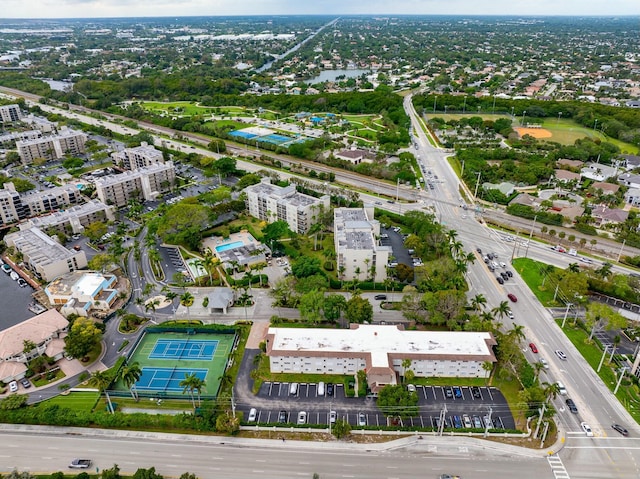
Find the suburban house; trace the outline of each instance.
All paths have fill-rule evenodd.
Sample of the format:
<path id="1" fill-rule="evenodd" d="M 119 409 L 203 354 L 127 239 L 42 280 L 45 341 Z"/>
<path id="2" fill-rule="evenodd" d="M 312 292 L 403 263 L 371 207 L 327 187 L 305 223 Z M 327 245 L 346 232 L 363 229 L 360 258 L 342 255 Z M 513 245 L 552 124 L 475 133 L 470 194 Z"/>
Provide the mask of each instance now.
<path id="1" fill-rule="evenodd" d="M 23 378 L 27 370 L 27 362 L 33 358 L 45 354 L 54 360 L 60 360 L 64 355 L 64 338 L 67 333 L 69 322 L 57 310 L 53 309 L 33 317 L 0 332 L 0 381 L 6 383 Z M 31 351 L 25 352 L 25 341 L 32 341 L 36 347 Z"/>
<path id="2" fill-rule="evenodd" d="M 629 212 L 621 209 L 609 208 L 604 205 L 597 205 L 592 211 L 592 217 L 596 220 L 594 224 L 597 228 L 608 224 L 616 224 L 623 223 L 629 217 Z"/>
<path id="3" fill-rule="evenodd" d="M 620 185 L 618 185 L 606 182 L 594 182 L 591 186 L 593 189 L 598 190 L 605 194 L 615 195 L 618 191 L 620 189 Z"/>
<path id="4" fill-rule="evenodd" d="M 614 167 L 598 163 L 590 163 L 581 169 L 581 176 L 584 178 L 593 179 L 591 180 L 602 182 L 609 178 L 617 176 L 619 169 Z"/>
<path id="5" fill-rule="evenodd" d="M 624 173 L 618 177 L 618 182 L 627 187 L 632 188 L 636 188 L 640 189 L 640 174 Z"/>
<path id="6" fill-rule="evenodd" d="M 564 159 L 560 159 L 556 161 L 556 166 L 561 167 L 578 170 L 584 165 L 584 162 L 577 160 Z"/>
<path id="7" fill-rule="evenodd" d="M 527 193 L 521 193 L 510 202 L 510 204 L 518 204 L 535 208 L 539 208 L 543 200 L 538 197 L 533 196 Z"/>
<path id="8" fill-rule="evenodd" d="M 359 164 L 364 161 L 366 162 L 370 162 L 373 160 L 368 157 L 368 152 L 364 150 L 356 149 L 349 150 L 342 150 L 334 154 L 335 158 L 342 160 L 347 161 L 355 165 Z"/>
<path id="9" fill-rule="evenodd" d="M 454 377 L 481 378 L 489 376 L 489 371 L 482 366 L 484 362 L 496 363 L 492 347 L 498 343 L 490 332 L 455 332 L 407 331 L 400 325 L 364 325 L 352 324 L 350 330 L 291 328 L 268 328 L 266 353 L 269 358 L 271 373 L 342 374 L 355 374 L 362 369 L 366 372 L 368 385 L 374 393 L 386 386 L 397 384 L 399 375 L 404 375 L 403 360 L 411 360 L 410 368 L 417 377 Z"/>
<path id="10" fill-rule="evenodd" d="M 567 183 L 573 181 L 579 182 L 581 177 L 580 173 L 575 173 L 571 171 L 567 170 L 559 169 L 554 170 L 554 175 L 557 181 L 563 183 Z"/>
<path id="11" fill-rule="evenodd" d="M 630 204 L 634 206 L 640 206 L 640 188 L 630 188 L 625 194 L 624 198 L 626 203 Z"/>
<path id="12" fill-rule="evenodd" d="M 117 284 L 117 276 L 95 272 L 82 272 L 78 271 L 66 274 L 53 280 L 44 290 L 51 305 L 60 308 L 60 312 L 66 317 L 70 314 L 76 314 L 87 317 L 93 309 L 104 311 L 109 310 L 116 300 L 118 295 Z"/>

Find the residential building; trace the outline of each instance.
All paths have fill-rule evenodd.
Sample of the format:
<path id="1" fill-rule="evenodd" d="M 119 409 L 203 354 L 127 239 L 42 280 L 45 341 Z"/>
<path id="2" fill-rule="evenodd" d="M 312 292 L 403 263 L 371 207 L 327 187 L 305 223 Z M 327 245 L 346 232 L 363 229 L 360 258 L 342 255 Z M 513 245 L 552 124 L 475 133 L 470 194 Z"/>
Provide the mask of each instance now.
<path id="1" fill-rule="evenodd" d="M 630 188 L 640 189 L 640 175 L 631 173 L 624 173 L 618 177 L 618 182 Z"/>
<path id="2" fill-rule="evenodd" d="M 334 208 L 334 244 L 337 257 L 337 270 L 341 279 L 350 280 L 364 280 L 370 278 L 374 278 L 376 282 L 382 282 L 387 276 L 386 270 L 392 250 L 390 246 L 379 246 L 378 239 L 380 232 L 380 222 L 374 219 L 374 209 L 372 205 L 368 205 L 363 208 Z"/>
<path id="3" fill-rule="evenodd" d="M 634 206 L 640 206 L 640 188 L 630 188 L 625 194 L 625 202 Z"/>
<path id="4" fill-rule="evenodd" d="M 590 163 L 581 169 L 581 177 L 592 179 L 592 180 L 601 182 L 607 179 L 612 177 L 616 177 L 618 173 L 618 168 L 613 167 L 606 165 L 598 163 Z"/>
<path id="5" fill-rule="evenodd" d="M 351 149 L 349 150 L 343 150 L 334 154 L 335 158 L 350 162 L 355 165 L 359 164 L 364 161 L 365 162 L 371 162 L 372 158 L 369 157 L 369 153 L 367 151 L 358 149 Z"/>
<path id="6" fill-rule="evenodd" d="M 615 195 L 618 191 L 620 189 L 620 185 L 618 185 L 606 182 L 595 182 L 590 186 L 595 190 L 600 190 L 602 193 L 607 194 Z"/>
<path id="7" fill-rule="evenodd" d="M 20 121 L 22 114 L 19 105 L 15 104 L 11 104 L 7 105 L 0 105 L 0 123 L 10 123 Z"/>
<path id="8" fill-rule="evenodd" d="M 93 272 L 75 272 L 66 274 L 54 279 L 44 290 L 51 305 L 60 308 L 60 312 L 66 317 L 70 314 L 76 314 L 87 317 L 91 311 L 95 309 L 102 311 L 108 311 L 118 298 L 117 282 L 116 275 Z"/>
<path id="9" fill-rule="evenodd" d="M 115 164 L 127 170 L 134 170 L 145 167 L 164 162 L 163 154 L 152 145 L 148 145 L 145 141 L 139 146 L 125 149 L 121 151 L 112 153 L 112 157 Z"/>
<path id="10" fill-rule="evenodd" d="M 594 219 L 594 226 L 599 227 L 609 224 L 617 224 L 625 222 L 629 215 L 629 212 L 622 209 L 610 208 L 604 205 L 599 205 L 594 208 L 593 209 L 591 214 Z"/>
<path id="11" fill-rule="evenodd" d="M 270 223 L 281 220 L 287 222 L 291 230 L 304 235 L 317 220 L 322 210 L 328 211 L 330 203 L 330 198 L 327 194 L 319 198 L 297 192 L 295 183 L 284 187 L 271 184 L 270 178 L 262 178 L 260 183 L 244 188 L 247 196 L 246 204 L 250 215 Z"/>
<path id="12" fill-rule="evenodd" d="M 410 370 L 418 377 L 449 377 L 484 378 L 491 373 L 482 366 L 484 362 L 496 363 L 492 347 L 498 343 L 490 332 L 458 332 L 404 331 L 401 325 L 355 325 L 347 330 L 327 329 L 269 328 L 266 343 L 266 353 L 269 358 L 271 373 L 289 373 L 354 375 L 362 369 L 366 372 L 368 385 L 374 393 L 386 385 L 398 383 L 398 376 L 404 374 L 403 360 L 411 360 Z"/>
<path id="13" fill-rule="evenodd" d="M 45 190 L 28 192 L 21 194 L 22 203 L 29 211 L 29 216 L 35 216 L 44 213 L 57 210 L 64 207 L 82 202 L 83 198 L 78 188 L 74 185 L 70 184 Z"/>
<path id="14" fill-rule="evenodd" d="M 77 132 L 71 129 L 65 128 L 55 135 L 27 140 L 20 140 L 16 142 L 17 149 L 23 164 L 30 164 L 38 159 L 51 160 L 63 158 L 66 154 L 78 155 L 85 152 L 85 143 L 87 139 L 87 135 L 81 132 Z"/>
<path id="15" fill-rule="evenodd" d="M 97 196 L 103 203 L 120 207 L 124 206 L 132 199 L 143 200 L 147 201 L 156 199 L 161 194 L 170 191 L 175 182 L 175 168 L 173 162 L 160 163 L 115 175 L 94 179 Z"/>
<path id="16" fill-rule="evenodd" d="M 7 182 L 2 190 L 0 190 L 0 226 L 10 224 L 19 221 L 28 217 L 30 213 L 29 208 L 24 205 L 21 198 L 21 195 L 16 191 L 13 183 Z"/>
<path id="17" fill-rule="evenodd" d="M 64 355 L 64 338 L 67 333 L 69 322 L 57 310 L 53 309 L 33 317 L 0 332 L 0 381 L 5 383 L 25 377 L 28 361 L 38 356 L 45 355 L 55 360 L 61 359 Z M 30 341 L 36 346 L 33 350 L 25 352 L 25 341 Z"/>
<path id="18" fill-rule="evenodd" d="M 17 140 L 26 141 L 36 139 L 42 137 L 42 132 L 38 130 L 29 130 L 27 131 L 11 132 L 0 135 L 0 144 L 7 147 L 14 148 Z"/>
<path id="19" fill-rule="evenodd" d="M 115 218 L 112 206 L 108 206 L 97 199 L 95 199 L 83 204 L 78 205 L 47 215 L 32 218 L 21 224 L 20 229 L 25 228 L 36 227 L 42 230 L 46 230 L 53 228 L 68 233 L 81 234 L 88 225 L 95 222 L 101 222 L 114 221 Z"/>
<path id="20" fill-rule="evenodd" d="M 575 173 L 571 171 L 567 170 L 559 169 L 554 170 L 554 175 L 557 181 L 563 183 L 567 183 L 573 181 L 579 182 L 581 177 L 580 173 Z"/>
<path id="21" fill-rule="evenodd" d="M 13 247 L 22 254 L 25 267 L 32 271 L 35 275 L 45 281 L 49 281 L 65 273 L 87 267 L 87 259 L 84 251 L 69 250 L 36 227 L 32 227 L 9 234 L 4 239 L 8 247 Z"/>

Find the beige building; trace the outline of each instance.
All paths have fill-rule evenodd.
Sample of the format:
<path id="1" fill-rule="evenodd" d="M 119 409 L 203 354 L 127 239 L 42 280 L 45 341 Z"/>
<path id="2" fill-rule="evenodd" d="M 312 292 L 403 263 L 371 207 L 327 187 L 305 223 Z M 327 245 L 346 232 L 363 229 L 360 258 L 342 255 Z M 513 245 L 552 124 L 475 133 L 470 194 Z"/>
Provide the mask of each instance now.
<path id="1" fill-rule="evenodd" d="M 139 146 L 125 149 L 119 152 L 115 152 L 111 155 L 115 164 L 127 170 L 134 170 L 145 167 L 164 162 L 163 154 L 153 146 L 144 142 Z"/>
<path id="2" fill-rule="evenodd" d="M 61 359 L 64 354 L 64 338 L 67 333 L 69 323 L 57 310 L 52 309 L 0 332 L 0 381 L 7 383 L 24 377 L 27 369 L 26 363 L 33 358 L 45 354 L 55 360 Z M 32 341 L 37 346 L 33 351 L 24 352 L 24 340 Z"/>
<path id="3" fill-rule="evenodd" d="M 374 277 L 376 282 L 382 282 L 387 276 L 387 266 L 392 250 L 390 246 L 380 246 L 378 240 L 380 233 L 380 222 L 373 219 L 374 213 L 374 207 L 370 205 L 363 208 L 334 208 L 334 244 L 337 257 L 337 270 L 341 279 L 350 280 L 363 280 Z"/>
<path id="4" fill-rule="evenodd" d="M 247 195 L 246 203 L 250 215 L 270 223 L 281 220 L 287 222 L 291 230 L 300 234 L 305 234 L 316 221 L 322 209 L 328 211 L 330 204 L 330 198 L 327 194 L 319 198 L 297 192 L 294 183 L 284 187 L 270 184 L 270 178 L 263 178 L 260 183 L 244 188 Z"/>
<path id="5" fill-rule="evenodd" d="M 56 135 L 28 140 L 20 140 L 15 143 L 23 165 L 30 164 L 39 159 L 50 160 L 63 158 L 67 154 L 78 155 L 85 152 L 85 143 L 87 140 L 87 135 L 81 132 L 77 132 L 73 130 L 65 128 Z"/>
<path id="6" fill-rule="evenodd" d="M 35 217 L 28 220 L 20 225 L 21 229 L 36 227 L 42 230 L 47 230 L 51 228 L 68 233 L 81 234 L 88 225 L 95 222 L 106 222 L 115 220 L 112 206 L 108 206 L 97 199 L 95 199 L 83 204 L 78 205 L 47 215 Z"/>
<path id="7" fill-rule="evenodd" d="M 4 188 L 0 192 L 0 225 L 7 225 L 29 217 L 29 208 L 22 203 L 21 195 L 15 190 L 15 186 L 10 182 L 3 184 Z"/>
<path id="8" fill-rule="evenodd" d="M 22 118 L 22 113 L 18 104 L 10 104 L 8 105 L 0 105 L 0 122 L 5 123 L 10 123 L 18 121 Z"/>
<path id="9" fill-rule="evenodd" d="M 11 132 L 0 135 L 0 144 L 13 148 L 18 140 L 25 141 L 36 139 L 42 137 L 42 132 L 38 130 L 29 130 L 27 131 Z"/>
<path id="10" fill-rule="evenodd" d="M 38 228 L 33 227 L 6 235 L 5 240 L 8 247 L 13 247 L 23 255 L 23 262 L 27 268 L 44 281 L 50 281 L 63 274 L 87 267 L 87 259 L 84 251 L 69 250 Z"/>
<path id="11" fill-rule="evenodd" d="M 60 312 L 66 317 L 72 313 L 87 317 L 92 310 L 108 311 L 118 298 L 117 277 L 111 274 L 104 274 L 96 272 L 84 272 L 76 271 L 54 279 L 44 290 L 51 305 L 60 308 Z"/>
<path id="12" fill-rule="evenodd" d="M 404 331 L 401 326 L 387 325 L 351 325 L 351 329 L 325 329 L 269 328 L 266 349 L 272 373 L 288 373 L 354 375 L 361 370 L 366 371 L 368 384 L 373 392 L 377 392 L 386 385 L 397 384 L 397 377 L 404 374 L 403 359 L 411 360 L 410 368 L 417 377 L 446 377 L 479 378 L 486 377 L 491 373 L 483 368 L 483 362 L 496 362 L 492 347 L 497 344 L 492 334 L 488 332 L 456 332 Z"/>
<path id="13" fill-rule="evenodd" d="M 154 200 L 161 194 L 170 191 L 175 182 L 175 168 L 173 163 L 170 161 L 165 163 L 160 163 L 115 175 L 96 179 L 95 184 L 97 196 L 103 203 L 120 207 L 125 206 L 130 199 L 147 200 Z"/>

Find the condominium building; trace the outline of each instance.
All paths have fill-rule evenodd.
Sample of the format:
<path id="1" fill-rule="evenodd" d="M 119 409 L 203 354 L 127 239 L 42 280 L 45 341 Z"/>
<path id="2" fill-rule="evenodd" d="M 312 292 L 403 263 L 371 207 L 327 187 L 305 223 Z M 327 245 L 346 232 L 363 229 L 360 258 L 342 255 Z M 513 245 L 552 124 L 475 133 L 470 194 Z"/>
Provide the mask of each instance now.
<path id="1" fill-rule="evenodd" d="M 120 207 L 125 206 L 130 199 L 145 200 L 154 200 L 161 194 L 170 191 L 175 182 L 175 168 L 172 161 L 160 163 L 115 175 L 95 179 L 95 184 L 97 196 L 105 204 Z"/>
<path id="2" fill-rule="evenodd" d="M 66 233 L 81 234 L 89 224 L 97 222 L 105 222 L 115 220 L 112 206 L 106 205 L 96 198 L 86 203 L 74 206 L 48 215 L 35 217 L 28 220 L 20 225 L 21 229 L 36 227 L 43 230 L 48 230 L 52 228 Z"/>
<path id="3" fill-rule="evenodd" d="M 341 279 L 350 280 L 362 280 L 370 278 L 374 278 L 376 282 L 382 282 L 387 276 L 386 268 L 392 251 L 390 246 L 380 246 L 377 238 L 380 234 L 380 222 L 374 219 L 374 208 L 370 205 L 363 208 L 335 208 L 334 213 L 334 244 L 337 257 L 337 270 Z"/>
<path id="4" fill-rule="evenodd" d="M 12 148 L 15 147 L 17 141 L 25 141 L 37 139 L 42 137 L 42 132 L 39 130 L 26 130 L 28 131 L 11 132 L 0 135 L 0 144 L 6 147 Z"/>
<path id="5" fill-rule="evenodd" d="M 69 184 L 40 191 L 32 191 L 21 194 L 22 204 L 29 209 L 29 216 L 34 216 L 59 209 L 71 205 L 78 204 L 84 200 L 78 188 L 74 185 Z"/>
<path id="6" fill-rule="evenodd" d="M 19 105 L 15 104 L 11 104 L 7 105 L 0 105 L 0 122 L 5 123 L 9 123 L 18 121 L 22 118 L 22 114 Z"/>
<path id="7" fill-rule="evenodd" d="M 84 251 L 69 250 L 38 228 L 34 227 L 8 234 L 4 239 L 8 247 L 13 247 L 22 254 L 24 265 L 43 281 L 50 281 L 56 277 L 66 273 L 87 267 L 87 259 Z"/>
<path id="8" fill-rule="evenodd" d="M 20 140 L 16 142 L 17 149 L 23 164 L 31 164 L 34 160 L 39 159 L 50 160 L 62 158 L 66 154 L 78 155 L 85 152 L 85 143 L 88 137 L 84 133 L 65 128 L 56 135 L 28 140 Z"/>
<path id="9" fill-rule="evenodd" d="M 354 375 L 363 369 L 367 375 L 367 383 L 373 392 L 378 392 L 383 386 L 398 383 L 398 376 L 404 375 L 403 360 L 410 360 L 409 369 L 418 377 L 440 377 L 483 378 L 488 376 L 490 372 L 482 366 L 484 362 L 496 363 L 492 347 L 498 343 L 490 332 L 462 332 L 404 331 L 402 325 L 354 325 L 348 330 L 340 329 L 269 328 L 266 344 L 266 352 L 270 362 L 271 373 L 286 373 Z"/>
<path id="10" fill-rule="evenodd" d="M 76 314 L 87 317 L 92 310 L 108 311 L 117 300 L 118 294 L 117 285 L 118 281 L 116 275 L 93 272 L 75 271 L 56 278 L 48 285 L 44 289 L 50 304 L 56 307 L 60 307 L 60 311 L 66 318 L 70 314 Z"/>
<path id="11" fill-rule="evenodd" d="M 29 217 L 30 213 L 29 208 L 23 204 L 20 193 L 17 192 L 13 183 L 8 182 L 3 185 L 4 187 L 0 192 L 0 226 L 13 223 Z"/>
<path id="12" fill-rule="evenodd" d="M 270 223 L 281 220 L 287 222 L 291 230 L 304 235 L 317 220 L 322 210 L 328 210 L 330 205 L 330 198 L 327 194 L 319 198 L 297 192 L 294 183 L 284 187 L 272 185 L 269 178 L 263 178 L 260 183 L 244 188 L 247 195 L 246 203 L 250 215 Z"/>
<path id="13" fill-rule="evenodd" d="M 134 170 L 145 167 L 164 162 L 163 154 L 152 145 L 148 145 L 145 141 L 139 146 L 125 149 L 119 152 L 115 152 L 111 155 L 115 164 L 127 170 Z"/>

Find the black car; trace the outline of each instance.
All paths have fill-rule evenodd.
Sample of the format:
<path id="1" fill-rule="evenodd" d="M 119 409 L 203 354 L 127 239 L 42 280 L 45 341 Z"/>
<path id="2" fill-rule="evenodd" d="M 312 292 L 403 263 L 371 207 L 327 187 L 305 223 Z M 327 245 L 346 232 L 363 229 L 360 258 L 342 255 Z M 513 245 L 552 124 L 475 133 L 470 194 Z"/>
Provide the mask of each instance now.
<path id="1" fill-rule="evenodd" d="M 482 251 L 481 248 L 476 248 L 477 253 L 480 255 L 482 255 Z"/>
<path id="2" fill-rule="evenodd" d="M 501 272 L 500 275 L 503 279 L 505 281 L 506 281 L 510 278 L 509 277 L 505 272 Z"/>
<path id="3" fill-rule="evenodd" d="M 278 423 L 286 423 L 287 421 L 287 412 L 284 410 L 280 410 L 278 416 Z"/>
<path id="4" fill-rule="evenodd" d="M 504 281 L 502 277 L 501 276 L 497 276 L 496 279 L 497 280 L 499 284 L 504 284 Z"/>
<path id="5" fill-rule="evenodd" d="M 508 274 L 506 275 L 511 278 L 512 276 L 513 278 L 513 273 L 509 270 L 508 270 L 504 273 Z"/>
<path id="6" fill-rule="evenodd" d="M 479 387 L 475 386 L 473 387 L 471 387 L 471 391 L 474 398 L 478 399 L 481 398 L 481 395 Z"/>
<path id="7" fill-rule="evenodd" d="M 624 436 L 628 436 L 628 430 L 622 426 L 618 424 L 614 424 L 613 423 L 612 428 Z"/>
<path id="8" fill-rule="evenodd" d="M 326 395 L 330 397 L 333 397 L 334 395 L 334 384 L 332 383 L 327 383 L 326 388 Z"/>
<path id="9" fill-rule="evenodd" d="M 31 386 L 31 384 L 29 380 L 25 378 L 24 378 L 20 381 L 22 385 L 25 389 L 32 387 Z"/>
<path id="10" fill-rule="evenodd" d="M 572 399 L 566 399 L 566 401 L 565 401 L 568 408 L 571 413 L 576 414 L 579 412 L 575 403 Z"/>
<path id="11" fill-rule="evenodd" d="M 379 295 L 375 295 L 374 298 L 376 300 L 386 300 L 387 298 L 387 296 L 383 294 L 377 294 Z"/>

